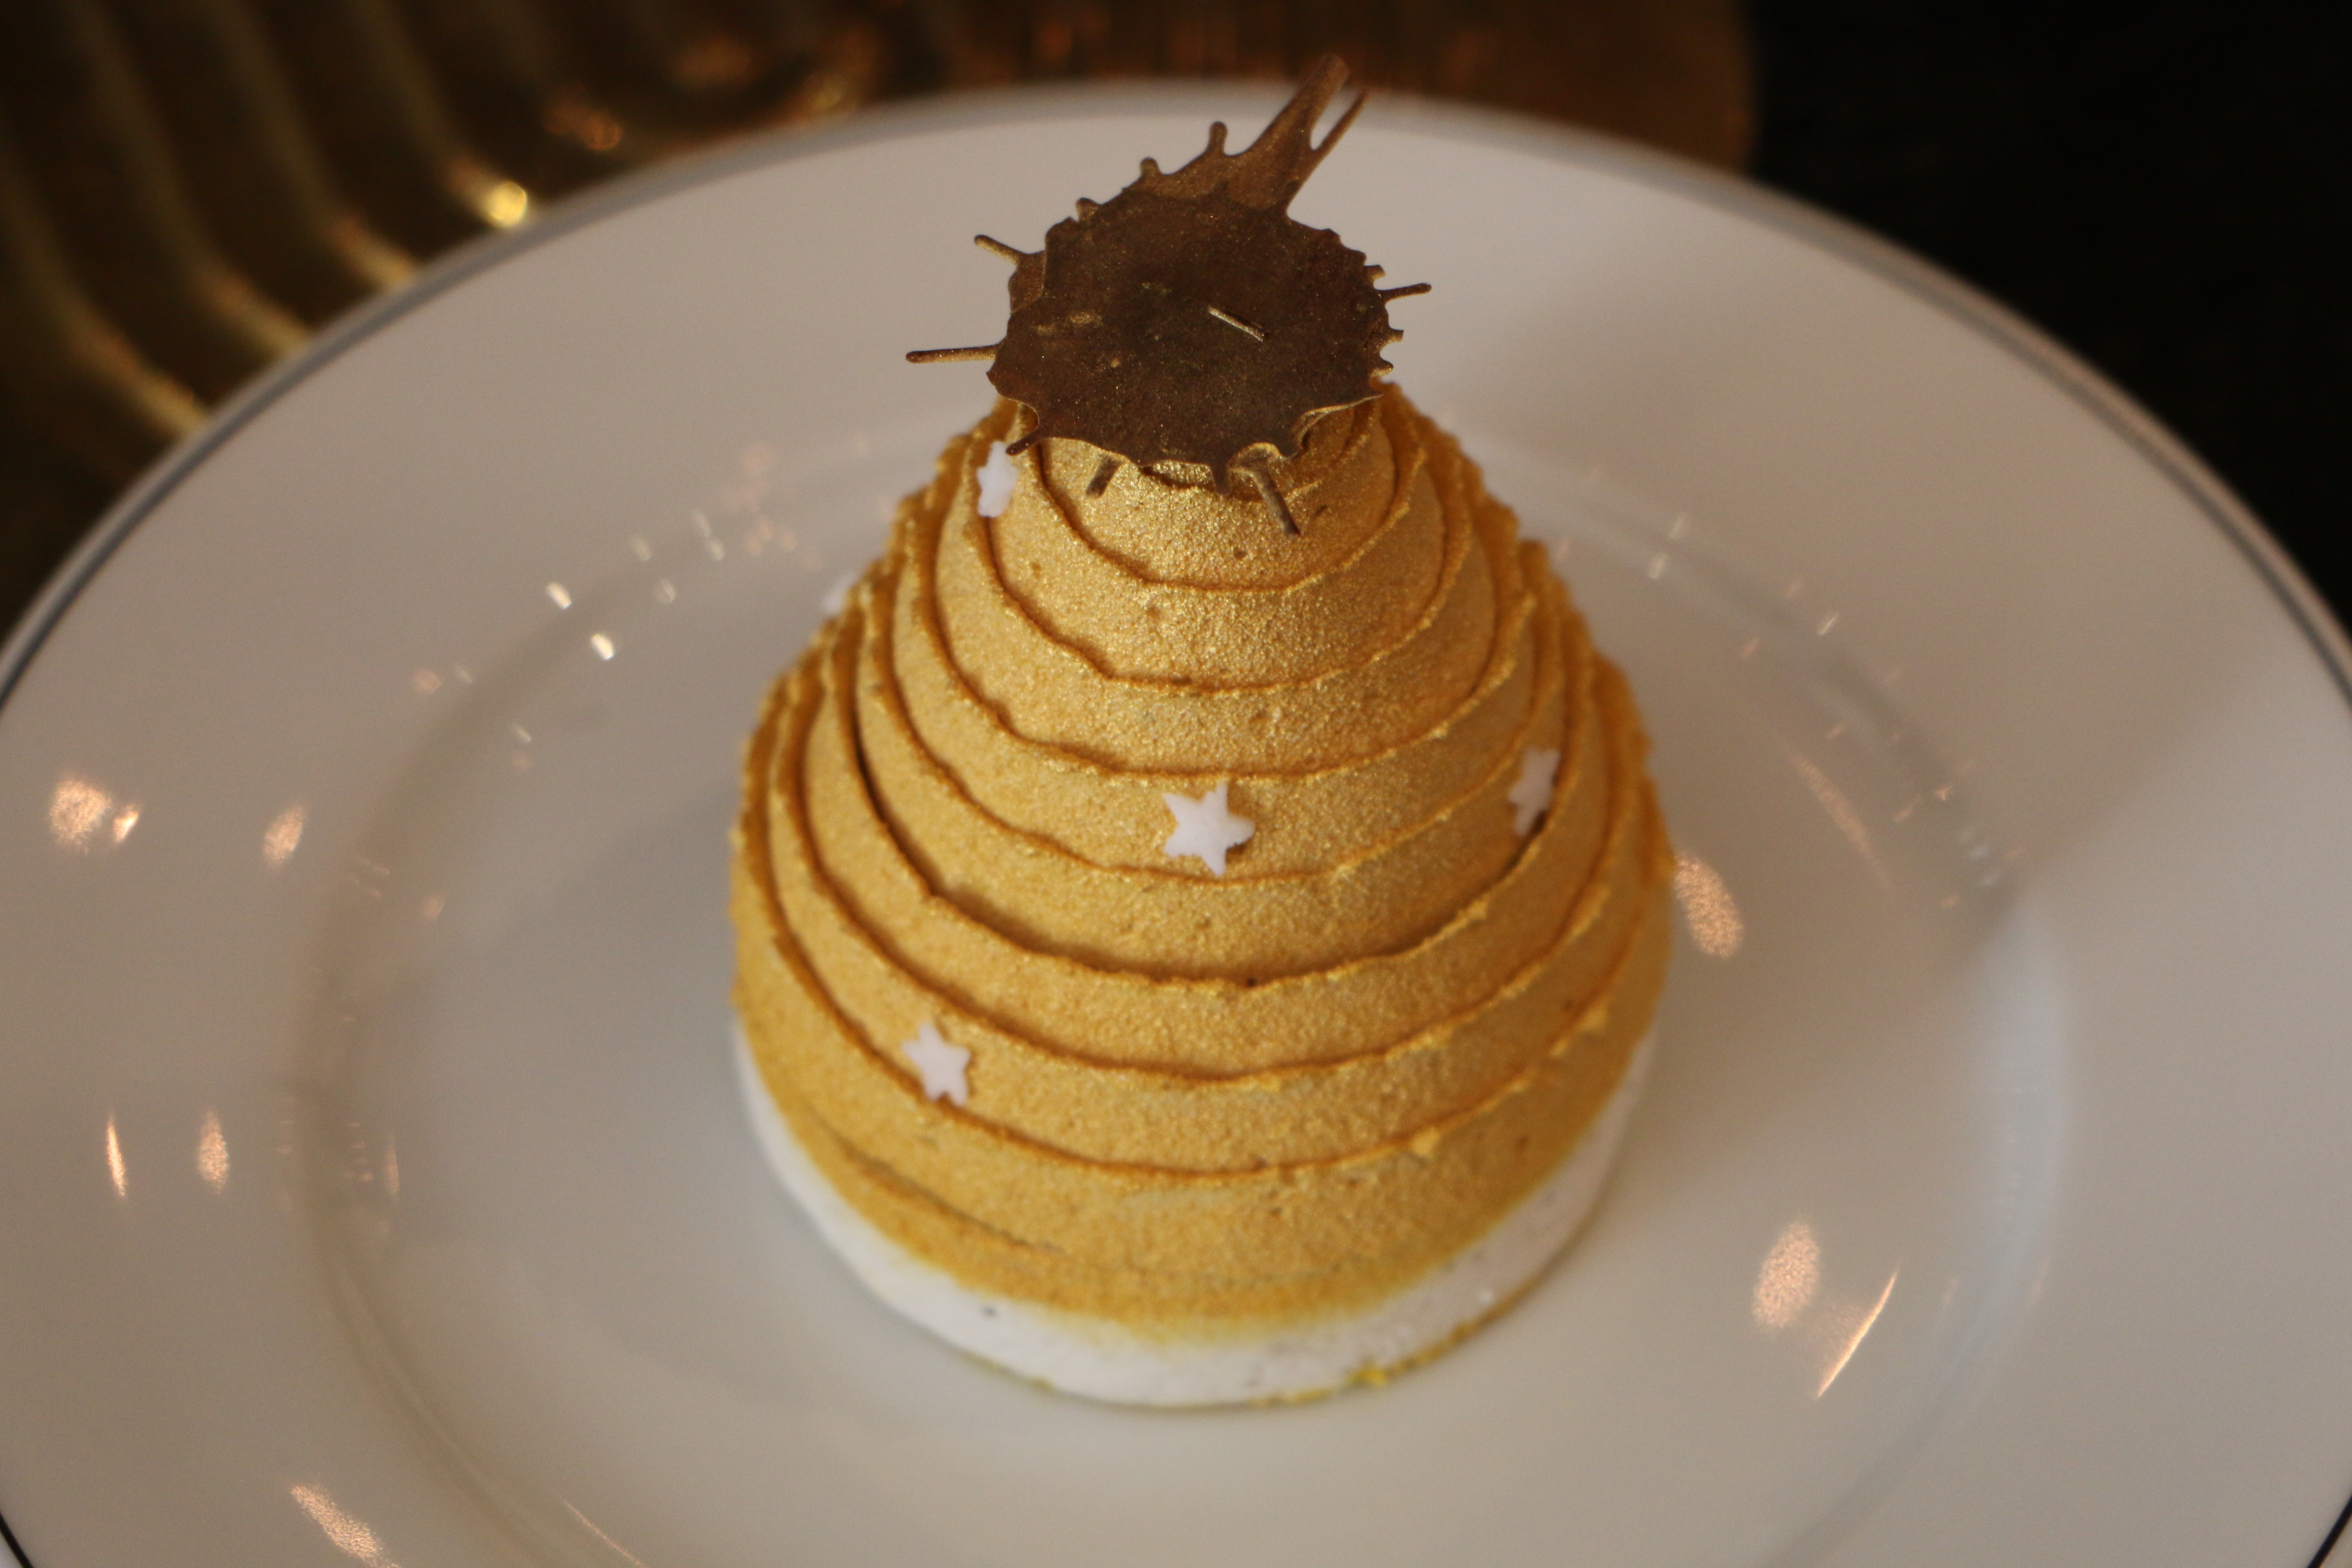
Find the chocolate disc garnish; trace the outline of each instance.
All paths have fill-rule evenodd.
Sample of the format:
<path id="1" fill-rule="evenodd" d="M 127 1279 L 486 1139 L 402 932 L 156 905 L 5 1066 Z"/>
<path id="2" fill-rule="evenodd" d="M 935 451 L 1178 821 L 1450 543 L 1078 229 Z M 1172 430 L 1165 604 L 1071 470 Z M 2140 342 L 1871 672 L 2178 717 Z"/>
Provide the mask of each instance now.
<path id="1" fill-rule="evenodd" d="M 1140 177 L 1108 203 L 1079 202 L 1076 216 L 1054 225 L 1039 252 L 1021 252 L 982 235 L 977 242 L 1013 261 L 1008 328 L 997 345 L 909 353 L 912 362 L 988 357 L 992 385 L 1030 410 L 1033 426 L 1010 450 L 1017 452 L 1049 436 L 1077 438 L 1143 468 L 1179 463 L 1206 469 L 1221 492 L 1237 473 L 1250 479 L 1286 532 L 1297 528 L 1277 487 L 1272 458 L 1295 457 L 1315 419 L 1376 396 L 1388 364 L 1380 352 L 1402 335 L 1388 322 L 1387 300 L 1426 291 L 1428 284 L 1379 289 L 1380 269 L 1330 231 L 1310 227 L 1287 216 L 1288 204 L 1363 106 L 1360 95 L 1318 145 L 1313 127 L 1347 78 L 1343 63 L 1327 57 L 1247 150 L 1227 154 L 1223 123 L 1213 124 L 1205 152 L 1171 174 L 1146 158 Z"/>

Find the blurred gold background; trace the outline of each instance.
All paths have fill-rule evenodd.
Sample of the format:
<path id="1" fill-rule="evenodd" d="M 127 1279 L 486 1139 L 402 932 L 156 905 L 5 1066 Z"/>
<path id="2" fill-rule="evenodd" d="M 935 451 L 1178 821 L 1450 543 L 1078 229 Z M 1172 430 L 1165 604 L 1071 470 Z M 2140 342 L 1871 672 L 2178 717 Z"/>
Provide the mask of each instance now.
<path id="1" fill-rule="evenodd" d="M 732 137 L 822 123 L 885 100 L 1024 81 L 1152 77 L 1288 78 L 1328 51 L 1376 89 L 1469 100 L 1587 124 L 1727 167 L 1743 163 L 1752 134 L 1751 79 L 1737 0 L 8 0 L 0 11 L 0 605 L 4 629 L 89 522 L 153 458 L 245 382 L 344 310 L 408 278 L 422 261 L 477 234 L 530 224 L 561 197 L 617 174 Z"/>

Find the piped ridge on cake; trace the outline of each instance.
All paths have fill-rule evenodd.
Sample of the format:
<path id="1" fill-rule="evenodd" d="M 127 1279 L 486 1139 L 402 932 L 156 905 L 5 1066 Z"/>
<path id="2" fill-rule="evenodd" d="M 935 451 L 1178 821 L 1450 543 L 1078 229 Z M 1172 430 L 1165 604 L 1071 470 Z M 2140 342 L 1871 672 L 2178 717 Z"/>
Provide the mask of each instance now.
<path id="1" fill-rule="evenodd" d="M 1558 1172 L 1612 1100 L 1650 1023 L 1667 950 L 1671 854 L 1644 767 L 1645 738 L 1620 674 L 1594 651 L 1557 577 L 1453 442 L 1393 391 L 1324 417 L 1277 477 L 1299 533 L 1277 533 L 1257 503 L 1167 466 L 1107 468 L 1083 442 L 1047 439 L 1008 459 L 1030 416 L 1008 402 L 945 449 L 932 484 L 903 504 L 887 550 L 772 694 L 749 749 L 734 868 L 740 1009 L 759 1074 L 808 1163 L 874 1232 L 969 1289 L 1171 1346 L 1247 1343 L 1371 1310 L 1461 1256 Z M 1207 826 L 1188 840 L 1174 800 Z"/>

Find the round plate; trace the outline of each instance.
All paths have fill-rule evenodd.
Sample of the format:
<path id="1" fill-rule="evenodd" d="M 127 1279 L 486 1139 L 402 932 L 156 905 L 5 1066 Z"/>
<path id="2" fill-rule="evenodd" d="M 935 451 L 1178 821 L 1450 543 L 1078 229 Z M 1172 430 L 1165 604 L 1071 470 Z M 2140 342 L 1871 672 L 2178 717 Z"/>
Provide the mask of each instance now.
<path id="1" fill-rule="evenodd" d="M 1208 89 L 947 100 L 656 175 L 456 258 L 268 381 L 142 488 L 17 636 L 0 724 L 0 1504 L 31 1563 L 2308 1563 L 2352 1482 L 2352 742 L 2340 639 L 2248 519 L 2146 418 L 2014 321 L 1882 246 L 1739 184 L 1563 130 L 1383 100 L 1297 204 L 1432 298 L 1401 304 L 1400 381 L 1459 436 L 1560 564 L 1652 721 L 1688 927 L 1662 1011 L 1656 1072 L 1595 1224 L 1521 1308 L 1426 1370 L 1307 1407 L 1166 1415 L 1063 1400 L 962 1360 L 863 1297 L 766 1174 L 730 1079 L 723 879 L 735 758 L 757 701 L 945 437 L 986 405 L 979 366 L 907 366 L 902 350 L 987 340 L 1003 312 L 1002 264 L 966 247 L 979 229 L 1026 246 L 1073 200 L 1192 154 L 1215 114 L 1254 128 L 1268 93 Z"/>

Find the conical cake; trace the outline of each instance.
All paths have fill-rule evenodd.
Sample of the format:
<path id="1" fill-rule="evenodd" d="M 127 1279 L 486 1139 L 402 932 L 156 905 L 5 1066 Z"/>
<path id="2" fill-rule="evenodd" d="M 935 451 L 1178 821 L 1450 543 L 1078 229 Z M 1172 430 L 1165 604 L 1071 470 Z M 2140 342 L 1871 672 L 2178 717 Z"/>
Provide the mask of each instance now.
<path id="1" fill-rule="evenodd" d="M 1671 858 L 1624 680 L 1592 647 L 1559 580 L 1453 441 L 1393 389 L 1308 419 L 1294 455 L 1249 454 L 1259 494 L 1180 458 L 1128 462 L 1008 399 L 945 448 L 931 484 L 902 505 L 887 550 L 772 692 L 747 752 L 733 894 L 749 1084 L 780 1168 L 831 1240 L 887 1300 L 970 1350 L 1078 1394 L 1171 1405 L 1299 1396 L 1419 1359 L 1509 1301 L 1568 1238 L 1593 1195 L 1635 1084 L 1667 953 Z"/>

